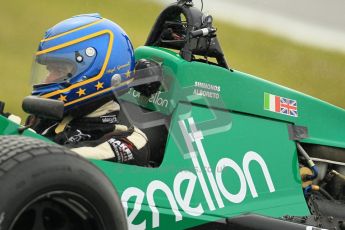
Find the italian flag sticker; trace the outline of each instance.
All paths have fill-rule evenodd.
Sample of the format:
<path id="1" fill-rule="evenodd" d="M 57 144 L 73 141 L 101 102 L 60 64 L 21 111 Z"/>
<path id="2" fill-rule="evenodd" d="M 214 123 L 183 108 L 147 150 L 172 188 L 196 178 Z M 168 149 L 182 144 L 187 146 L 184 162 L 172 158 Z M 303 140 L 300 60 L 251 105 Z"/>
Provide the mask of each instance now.
<path id="1" fill-rule="evenodd" d="M 280 97 L 272 94 L 266 93 L 264 95 L 264 106 L 265 110 L 268 110 L 274 112 L 280 113 Z"/>

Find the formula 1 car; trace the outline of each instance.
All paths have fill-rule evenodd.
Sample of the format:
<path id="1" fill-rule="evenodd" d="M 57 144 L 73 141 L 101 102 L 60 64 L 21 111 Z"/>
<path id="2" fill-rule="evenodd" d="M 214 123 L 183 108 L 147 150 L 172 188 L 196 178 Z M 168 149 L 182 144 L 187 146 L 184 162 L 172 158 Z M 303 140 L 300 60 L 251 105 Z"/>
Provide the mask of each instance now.
<path id="1" fill-rule="evenodd" d="M 113 86 L 122 108 L 120 119 L 125 123 L 133 124 L 144 131 L 149 139 L 151 155 L 151 167 L 142 167 L 105 161 L 83 159 L 64 147 L 56 144 L 26 127 L 16 124 L 3 111 L 3 102 L 0 111 L 0 230 L 76 230 L 153 229 L 283 229 L 345 229 L 345 110 L 301 93 L 231 68 L 227 64 L 212 24 L 212 17 L 195 8 L 191 0 L 182 0 L 167 7 L 159 16 L 144 46 L 138 48 L 135 53 L 136 59 L 145 59 L 157 62 L 160 69 L 137 72 L 135 80 L 123 83 L 120 77 L 114 76 Z M 45 117 L 62 118 L 64 102 L 30 96 L 23 101 L 23 108 L 27 112 Z"/>

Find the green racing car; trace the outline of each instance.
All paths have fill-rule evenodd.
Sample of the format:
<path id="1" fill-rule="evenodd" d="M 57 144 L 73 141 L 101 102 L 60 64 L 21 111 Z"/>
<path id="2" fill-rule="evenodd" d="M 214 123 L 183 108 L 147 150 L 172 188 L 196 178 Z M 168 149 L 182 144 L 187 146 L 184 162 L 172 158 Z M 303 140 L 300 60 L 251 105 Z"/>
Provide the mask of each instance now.
<path id="1" fill-rule="evenodd" d="M 133 81 L 121 83 L 121 78 L 113 79 L 113 87 L 122 109 L 121 120 L 142 129 L 149 138 L 151 156 L 150 168 L 97 160 L 85 159 L 37 134 L 29 127 L 16 124 L 4 111 L 4 102 L 0 107 L 0 200 L 0 230 L 104 230 L 127 229 L 262 229 L 345 229 L 345 110 L 304 94 L 231 68 L 225 59 L 212 22 L 212 16 L 203 13 L 188 0 L 174 3 L 162 11 L 151 31 L 145 45 L 136 49 L 135 54 L 136 59 L 149 59 L 160 64 L 158 69 L 139 72 Z M 31 96 L 24 99 L 23 108 L 26 112 L 41 116 L 60 117 L 64 107 L 64 102 Z"/>

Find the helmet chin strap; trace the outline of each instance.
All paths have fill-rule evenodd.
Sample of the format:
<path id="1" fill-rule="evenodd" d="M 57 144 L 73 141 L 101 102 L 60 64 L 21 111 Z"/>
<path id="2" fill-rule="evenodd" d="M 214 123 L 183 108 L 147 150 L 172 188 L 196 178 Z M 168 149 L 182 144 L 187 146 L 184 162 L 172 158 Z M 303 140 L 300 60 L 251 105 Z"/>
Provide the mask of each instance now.
<path id="1" fill-rule="evenodd" d="M 62 121 L 59 123 L 55 129 L 55 134 L 58 134 L 63 132 L 68 124 L 73 120 L 73 117 L 71 115 L 67 115 L 69 116 L 64 117 Z"/>

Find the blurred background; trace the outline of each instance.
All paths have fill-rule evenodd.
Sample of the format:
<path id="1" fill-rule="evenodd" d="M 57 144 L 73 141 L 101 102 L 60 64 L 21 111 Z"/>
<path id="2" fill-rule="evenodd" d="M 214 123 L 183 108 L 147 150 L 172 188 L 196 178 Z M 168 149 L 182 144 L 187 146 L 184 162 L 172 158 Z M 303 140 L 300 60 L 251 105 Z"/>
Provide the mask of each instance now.
<path id="1" fill-rule="evenodd" d="M 345 109 L 345 15 L 343 11 L 345 4 L 344 0 L 334 0 L 330 1 L 318 0 L 203 0 L 203 10 L 213 15 L 215 26 L 218 30 L 218 36 L 229 64 L 235 69 L 252 74 L 327 101 Z M 156 18 L 165 5 L 171 4 L 175 0 L 128 0 L 124 1 L 106 0 L 61 0 L 57 1 L 43 0 L 13 0 L 2 2 L 0 10 L 0 65 L 1 69 L 0 78 L 0 100 L 6 102 L 6 111 L 20 115 L 25 116 L 21 109 L 21 101 L 25 96 L 30 94 L 31 88 L 30 82 L 32 61 L 39 42 L 46 30 L 55 24 L 74 15 L 86 13 L 99 13 L 104 17 L 114 21 L 124 28 L 132 40 L 134 47 L 142 46 Z M 196 6 L 201 7 L 200 0 L 194 0 Z"/>

